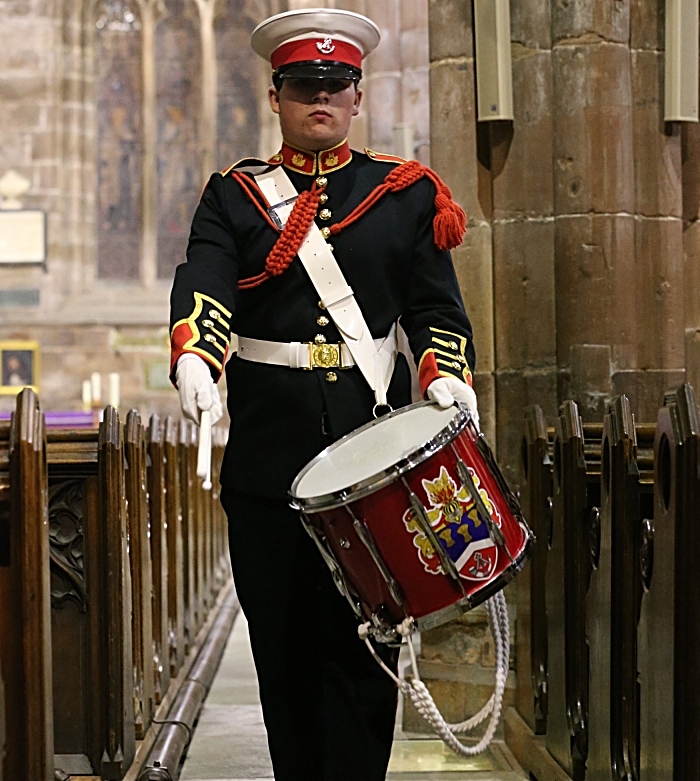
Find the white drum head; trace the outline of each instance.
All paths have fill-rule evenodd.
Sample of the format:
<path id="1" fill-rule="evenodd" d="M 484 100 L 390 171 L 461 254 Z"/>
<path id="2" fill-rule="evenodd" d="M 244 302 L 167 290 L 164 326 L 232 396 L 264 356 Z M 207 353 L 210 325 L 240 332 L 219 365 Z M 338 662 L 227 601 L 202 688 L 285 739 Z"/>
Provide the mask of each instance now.
<path id="1" fill-rule="evenodd" d="M 460 414 L 456 406 L 444 409 L 430 403 L 420 403 L 400 410 L 363 427 L 340 440 L 322 453 L 302 470 L 295 480 L 291 493 L 296 498 L 304 500 L 336 493 L 378 477 L 428 444 Z"/>

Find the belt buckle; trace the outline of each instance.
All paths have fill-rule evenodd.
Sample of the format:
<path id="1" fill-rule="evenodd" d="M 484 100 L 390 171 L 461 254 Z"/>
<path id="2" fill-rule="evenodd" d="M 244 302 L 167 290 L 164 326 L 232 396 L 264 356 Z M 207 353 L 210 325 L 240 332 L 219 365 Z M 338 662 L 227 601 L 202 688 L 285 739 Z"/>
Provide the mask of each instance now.
<path id="1" fill-rule="evenodd" d="M 310 368 L 319 368 L 323 369 L 342 368 L 341 361 L 341 354 L 340 345 L 329 344 L 325 343 L 319 344 L 309 343 L 310 357 Z"/>

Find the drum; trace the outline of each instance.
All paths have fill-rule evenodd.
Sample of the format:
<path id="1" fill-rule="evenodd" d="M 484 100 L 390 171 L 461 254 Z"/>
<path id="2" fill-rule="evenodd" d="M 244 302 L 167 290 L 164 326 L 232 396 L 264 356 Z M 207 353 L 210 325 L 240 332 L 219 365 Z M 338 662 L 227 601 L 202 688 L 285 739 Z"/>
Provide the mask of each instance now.
<path id="1" fill-rule="evenodd" d="M 292 506 L 299 510 L 303 522 L 331 570 L 336 584 L 362 622 L 369 622 L 374 636 L 385 643 L 397 641 L 397 625 L 411 618 L 417 629 L 429 629 L 456 617 L 497 593 L 522 569 L 530 554 L 533 538 L 485 440 L 476 427 L 468 411 L 461 407 L 441 408 L 427 401 L 394 411 L 354 431 L 319 454 L 297 476 L 291 488 Z"/>

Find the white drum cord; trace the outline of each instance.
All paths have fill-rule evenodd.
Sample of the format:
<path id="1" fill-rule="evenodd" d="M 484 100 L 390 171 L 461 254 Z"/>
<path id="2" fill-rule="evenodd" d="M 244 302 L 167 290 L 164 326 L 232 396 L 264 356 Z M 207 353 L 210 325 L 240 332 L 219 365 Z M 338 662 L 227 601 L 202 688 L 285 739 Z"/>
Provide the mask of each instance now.
<path id="1" fill-rule="evenodd" d="M 376 652 L 369 640 L 370 622 L 363 624 L 358 628 L 358 633 L 382 668 L 394 681 L 401 692 L 409 698 L 421 716 L 429 722 L 443 742 L 458 755 L 474 756 L 483 752 L 492 741 L 499 723 L 509 667 L 510 641 L 509 621 L 505 596 L 500 591 L 485 604 L 495 648 L 495 690 L 488 702 L 476 715 L 458 724 L 448 724 L 438 709 L 429 691 L 420 678 L 415 652 L 411 637 L 413 620 L 409 618 L 397 626 L 397 632 L 407 639 L 413 676 L 406 680 L 400 679 L 385 664 Z M 483 737 L 473 746 L 465 746 L 456 736 L 473 730 L 490 716 L 490 720 Z"/>

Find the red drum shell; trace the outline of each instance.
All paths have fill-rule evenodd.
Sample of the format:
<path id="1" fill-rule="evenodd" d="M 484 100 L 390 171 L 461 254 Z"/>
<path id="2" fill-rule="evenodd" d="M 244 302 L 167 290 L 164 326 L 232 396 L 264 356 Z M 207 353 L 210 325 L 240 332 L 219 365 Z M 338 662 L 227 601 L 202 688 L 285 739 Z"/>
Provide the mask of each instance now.
<path id="1" fill-rule="evenodd" d="M 519 513 L 516 500 L 508 490 L 485 442 L 472 423 L 466 423 L 453 440 L 390 482 L 385 481 L 375 492 L 359 491 L 356 499 L 351 489 L 344 504 L 327 509 L 304 509 L 302 500 L 295 500 L 326 542 L 343 572 L 346 582 L 359 598 L 363 612 L 368 619 L 375 614 L 392 625 L 409 616 L 415 619 L 418 628 L 428 628 L 449 620 L 485 600 L 504 587 L 524 565 L 528 557 L 532 536 Z M 429 540 L 415 523 L 406 483 L 417 496 L 430 516 L 431 525 L 444 542 L 445 552 L 455 560 L 460 573 L 459 585 L 444 572 Z M 505 548 L 495 544 L 487 532 L 487 524 L 475 511 L 474 502 L 460 479 L 457 466 L 458 456 L 466 464 L 484 502 L 504 538 Z M 365 525 L 387 570 L 399 586 L 403 604 L 396 602 L 374 558 L 356 531 L 354 519 Z"/>

